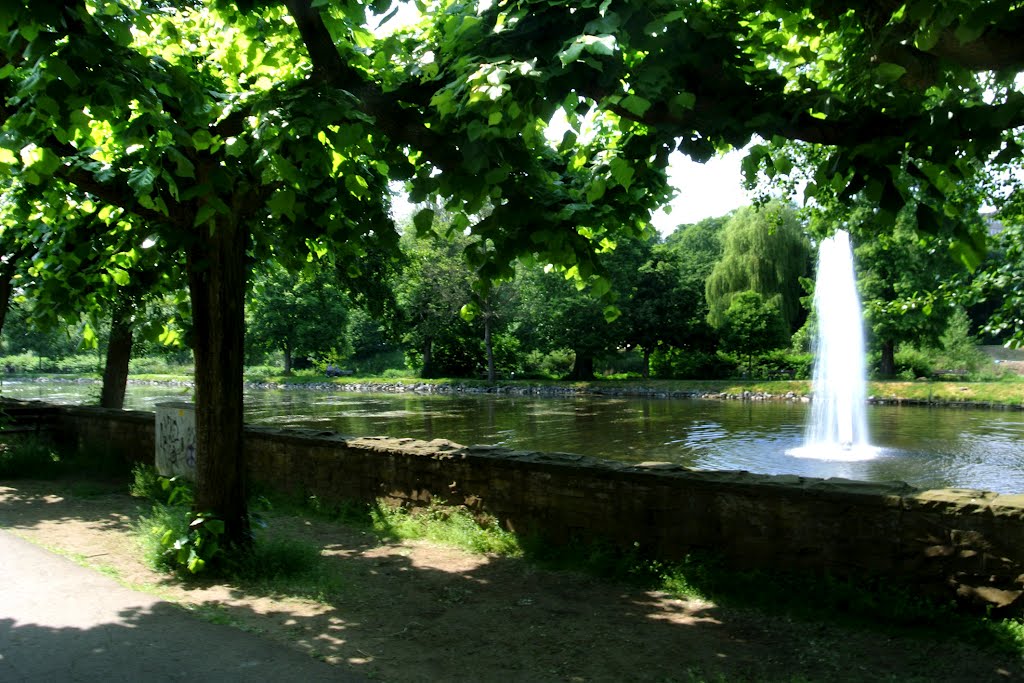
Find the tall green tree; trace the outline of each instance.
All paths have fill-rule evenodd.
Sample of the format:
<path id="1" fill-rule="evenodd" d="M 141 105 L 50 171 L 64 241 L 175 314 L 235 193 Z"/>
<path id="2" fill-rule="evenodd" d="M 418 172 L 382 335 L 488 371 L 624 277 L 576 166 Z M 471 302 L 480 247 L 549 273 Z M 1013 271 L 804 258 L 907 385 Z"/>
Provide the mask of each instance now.
<path id="1" fill-rule="evenodd" d="M 414 203 L 442 195 L 464 230 L 482 238 L 471 265 L 482 280 L 512 276 L 514 257 L 531 254 L 589 281 L 601 268 L 597 254 L 610 241 L 648 235 L 650 211 L 667 199 L 665 164 L 675 148 L 699 160 L 752 140 L 799 140 L 827 148 L 806 191 L 810 196 L 869 194 L 886 210 L 917 204 L 920 227 L 954 234 L 964 261 L 978 263 L 977 232 L 945 217 L 948 189 L 973 177 L 975 161 L 999 154 L 1018 156 L 1017 132 L 1024 123 L 1024 99 L 1015 81 L 1024 59 L 1015 37 L 1024 23 L 1024 9 L 1011 4 L 954 0 L 909 5 L 815 0 L 711 3 L 634 0 L 516 0 L 506 3 L 424 3 L 425 21 L 403 34 L 377 38 L 368 29 L 367 4 L 342 0 L 200 0 L 174 5 L 147 0 L 10 1 L 0 11 L 0 170 L 31 184 L 70 183 L 99 203 L 135 214 L 134 229 L 160 233 L 168 259 L 185 263 L 188 273 L 196 367 L 198 475 L 196 505 L 225 519 L 228 538 L 243 545 L 248 531 L 242 439 L 241 381 L 246 257 L 303 250 L 330 253 L 357 286 L 368 253 L 396 253 L 398 238 L 388 215 L 388 180 L 409 180 Z M 769 144 L 754 146 L 749 167 L 788 171 Z M 571 127 L 558 144 L 550 144 L 544 130 L 559 110 Z M 368 6 L 385 13 L 392 3 L 380 0 Z M 485 204 L 494 212 L 476 221 Z"/>
<path id="2" fill-rule="evenodd" d="M 754 356 L 785 345 L 789 338 L 784 320 L 775 303 L 766 299 L 757 292 L 750 290 L 735 295 L 725 313 L 721 332 L 723 348 L 739 355 L 747 360 L 747 375 L 752 376 Z"/>
<path id="3" fill-rule="evenodd" d="M 646 261 L 637 269 L 633 288 L 627 300 L 619 302 L 626 329 L 624 340 L 628 346 L 640 348 L 642 355 L 642 377 L 649 378 L 651 354 L 657 349 L 690 347 L 701 344 L 705 336 L 703 281 L 699 289 L 691 286 L 692 281 L 683 269 L 680 253 L 663 245 L 654 245 Z"/>
<path id="4" fill-rule="evenodd" d="M 716 328 L 724 325 L 727 311 L 734 297 L 746 291 L 758 292 L 780 312 L 790 334 L 799 327 L 805 314 L 800 299 L 803 294 L 799 278 L 808 274 L 811 265 L 809 243 L 794 207 L 775 202 L 759 208 L 751 207 L 739 210 L 723 228 L 723 250 L 721 260 L 716 263 L 706 282 L 706 296 L 709 308 L 708 320 Z"/>
<path id="5" fill-rule="evenodd" d="M 955 303 L 942 286 L 956 275 L 957 268 L 949 255 L 949 241 L 933 236 L 919 235 L 915 229 L 913 215 L 902 211 L 891 234 L 865 228 L 863 222 L 877 219 L 872 211 L 852 211 L 851 227 L 863 236 L 859 238 L 855 235 L 855 259 L 860 296 L 870 343 L 880 354 L 878 373 L 888 378 L 895 374 L 895 352 L 900 343 L 913 343 L 926 346 L 937 344 L 953 311 Z"/>
<path id="6" fill-rule="evenodd" d="M 398 277 L 395 288 L 398 304 L 408 329 L 403 339 L 411 346 L 410 355 L 423 377 L 450 376 L 468 376 L 482 360 L 480 340 L 474 325 L 462 316 L 461 312 L 473 299 L 472 283 L 473 272 L 463 255 L 471 240 L 464 235 L 429 233 L 420 238 L 409 232 L 403 239 L 407 257 L 407 266 Z"/>
<path id="7" fill-rule="evenodd" d="M 285 374 L 291 374 L 295 360 L 347 355 L 347 342 L 348 307 L 344 291 L 335 283 L 333 270 L 312 268 L 296 273 L 289 272 L 275 262 L 269 262 L 262 273 L 255 278 L 247 306 L 247 332 L 255 346 L 283 352 Z"/>

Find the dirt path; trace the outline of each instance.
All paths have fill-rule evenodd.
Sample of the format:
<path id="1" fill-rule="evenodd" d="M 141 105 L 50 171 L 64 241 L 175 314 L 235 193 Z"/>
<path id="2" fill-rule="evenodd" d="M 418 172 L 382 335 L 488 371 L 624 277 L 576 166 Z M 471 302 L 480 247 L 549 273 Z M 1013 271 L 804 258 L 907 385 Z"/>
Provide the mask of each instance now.
<path id="1" fill-rule="evenodd" d="M 251 630 L 334 664 L 381 681 L 530 681 L 683 681 L 996 681 L 1023 680 L 1020 661 L 948 640 L 903 637 L 788 619 L 667 596 L 572 573 L 539 570 L 519 560 L 475 555 L 426 543 L 380 543 L 371 534 L 325 522 L 279 515 L 272 520 L 276 532 L 316 542 L 336 579 L 323 602 L 283 595 L 254 594 L 230 585 L 189 585 L 150 570 L 142 563 L 130 530 L 143 504 L 123 494 L 106 492 L 95 486 L 31 482 L 0 484 L 0 525 L 46 547 L 68 554 L 131 585 L 192 608 L 206 618 Z"/>

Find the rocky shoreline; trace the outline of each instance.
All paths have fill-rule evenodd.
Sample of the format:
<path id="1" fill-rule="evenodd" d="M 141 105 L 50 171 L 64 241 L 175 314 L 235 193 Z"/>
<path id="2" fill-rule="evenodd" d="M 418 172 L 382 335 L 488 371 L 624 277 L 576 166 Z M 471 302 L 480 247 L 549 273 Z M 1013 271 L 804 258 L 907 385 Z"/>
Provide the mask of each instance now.
<path id="1" fill-rule="evenodd" d="M 411 382 L 383 381 L 283 383 L 277 382 L 244 382 L 245 389 L 266 390 L 300 390 L 330 392 L 441 395 L 496 395 L 564 398 L 569 397 L 637 397 L 642 398 L 753 401 L 784 401 L 807 402 L 812 401 L 812 396 L 791 391 L 777 394 L 756 391 L 726 392 L 707 390 L 680 390 L 668 391 L 663 388 L 639 385 L 617 387 L 539 384 L 498 384 L 494 385 L 454 382 Z M 867 403 L 874 405 L 917 406 L 938 406 L 954 408 L 978 408 L 1004 410 L 1023 410 L 1024 404 L 1005 404 L 989 402 L 868 396 Z M 194 382 L 184 380 L 129 380 L 129 384 L 191 388 Z M 30 381 L 39 382 L 97 384 L 100 380 L 89 378 L 34 377 Z"/>

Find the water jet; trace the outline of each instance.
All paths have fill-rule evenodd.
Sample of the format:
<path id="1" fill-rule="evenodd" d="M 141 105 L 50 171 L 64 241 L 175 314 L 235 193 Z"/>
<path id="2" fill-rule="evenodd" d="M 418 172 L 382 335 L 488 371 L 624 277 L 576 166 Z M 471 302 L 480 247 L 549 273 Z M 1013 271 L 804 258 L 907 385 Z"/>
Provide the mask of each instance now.
<path id="1" fill-rule="evenodd" d="M 821 242 L 815 286 L 814 307 L 817 319 L 812 390 L 813 395 L 811 411 L 803 446 L 789 451 L 792 456 L 833 460 L 864 460 L 874 458 L 880 450 L 869 444 L 866 414 L 866 370 L 864 336 L 861 305 L 857 291 L 853 256 L 849 233 L 841 230 Z"/>

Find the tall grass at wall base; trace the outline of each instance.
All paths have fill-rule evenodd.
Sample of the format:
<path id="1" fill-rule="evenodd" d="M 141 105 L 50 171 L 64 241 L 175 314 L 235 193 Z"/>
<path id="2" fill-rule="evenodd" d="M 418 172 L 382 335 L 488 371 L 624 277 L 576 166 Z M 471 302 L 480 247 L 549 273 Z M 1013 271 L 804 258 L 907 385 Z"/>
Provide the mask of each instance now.
<path id="1" fill-rule="evenodd" d="M 0 478 L 19 478 L 52 479 L 63 477 L 77 477 L 91 479 L 101 478 L 115 480 L 126 479 L 129 474 L 129 466 L 120 454 L 103 448 L 88 448 L 71 450 L 61 447 L 45 433 L 11 433 L 0 430 Z"/>
<path id="2" fill-rule="evenodd" d="M 0 431 L 0 478 L 6 479 L 25 478 L 39 478 L 43 479 L 55 477 L 60 473 L 61 457 L 51 439 L 33 434 L 5 434 Z"/>
<path id="3" fill-rule="evenodd" d="M 191 509 L 192 496 L 187 482 L 169 480 L 158 475 L 149 465 L 138 465 L 133 469 L 132 495 L 148 499 L 152 506 L 149 512 L 140 516 L 135 525 L 135 532 L 143 555 L 149 565 L 160 570 L 174 573 L 185 580 L 195 580 L 198 573 L 202 579 L 228 579 L 244 584 L 246 589 L 268 594 L 287 594 L 326 600 L 340 589 L 340 579 L 326 567 L 319 548 L 311 543 L 281 535 L 272 535 L 258 512 L 253 517 L 255 532 L 251 548 L 226 548 L 200 572 L 191 573 L 179 560 L 166 541 L 168 536 L 172 539 L 187 538 L 196 516 Z M 268 504 L 263 498 L 252 502 L 249 507 L 255 509 Z"/>

